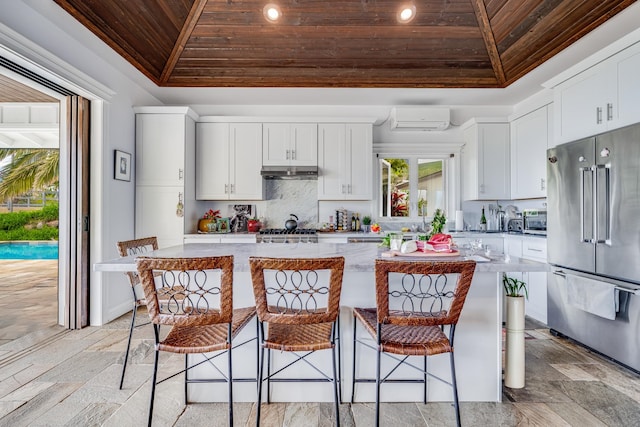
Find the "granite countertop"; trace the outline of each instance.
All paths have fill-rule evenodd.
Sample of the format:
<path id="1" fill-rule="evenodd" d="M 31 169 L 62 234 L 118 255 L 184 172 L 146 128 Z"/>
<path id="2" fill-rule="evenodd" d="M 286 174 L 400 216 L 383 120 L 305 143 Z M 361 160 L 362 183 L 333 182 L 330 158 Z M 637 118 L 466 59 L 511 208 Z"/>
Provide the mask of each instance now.
<path id="1" fill-rule="evenodd" d="M 147 253 L 148 256 L 167 257 L 202 257 L 209 256 L 234 255 L 234 272 L 245 272 L 249 271 L 248 257 L 252 256 L 263 257 L 289 257 L 293 258 L 345 256 L 345 272 L 373 272 L 374 260 L 381 257 L 381 253 L 387 250 L 370 243 L 355 243 L 343 244 L 321 243 L 281 243 L 219 244 L 193 243 L 166 248 Z M 494 256 L 487 262 L 477 262 L 476 272 L 513 272 L 548 271 L 548 264 L 513 257 L 505 261 L 504 255 Z M 94 271 L 116 272 L 135 271 L 135 257 L 131 256 L 94 263 Z M 438 261 L 454 261 L 466 259 L 463 257 L 444 257 L 432 258 L 419 258 L 419 260 Z M 416 260 L 415 258 L 397 256 L 389 259 Z"/>

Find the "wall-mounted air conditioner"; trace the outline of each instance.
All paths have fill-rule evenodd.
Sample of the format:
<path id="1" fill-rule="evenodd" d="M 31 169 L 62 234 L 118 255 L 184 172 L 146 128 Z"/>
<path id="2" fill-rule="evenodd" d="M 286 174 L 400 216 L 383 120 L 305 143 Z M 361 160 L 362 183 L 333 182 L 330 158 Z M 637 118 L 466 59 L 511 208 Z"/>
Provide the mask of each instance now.
<path id="1" fill-rule="evenodd" d="M 405 107 L 396 107 L 392 108 L 390 118 L 390 126 L 392 130 L 412 130 L 435 131 L 442 131 L 447 129 L 450 125 L 450 109 L 443 107 L 407 106 Z"/>

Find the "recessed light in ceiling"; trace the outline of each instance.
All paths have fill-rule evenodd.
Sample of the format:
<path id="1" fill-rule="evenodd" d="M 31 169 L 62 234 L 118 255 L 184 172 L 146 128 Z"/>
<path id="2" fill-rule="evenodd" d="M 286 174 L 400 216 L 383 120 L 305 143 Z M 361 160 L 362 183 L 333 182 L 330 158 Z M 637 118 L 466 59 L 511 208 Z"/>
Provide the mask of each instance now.
<path id="1" fill-rule="evenodd" d="M 263 14 L 266 20 L 270 22 L 277 22 L 280 18 L 282 15 L 281 11 L 278 5 L 272 3 L 266 4 L 263 9 Z"/>
<path id="2" fill-rule="evenodd" d="M 406 4 L 402 6 L 401 7 L 397 15 L 397 18 L 398 22 L 403 23 L 407 23 L 411 21 L 415 17 L 416 13 L 416 8 L 414 4 Z"/>

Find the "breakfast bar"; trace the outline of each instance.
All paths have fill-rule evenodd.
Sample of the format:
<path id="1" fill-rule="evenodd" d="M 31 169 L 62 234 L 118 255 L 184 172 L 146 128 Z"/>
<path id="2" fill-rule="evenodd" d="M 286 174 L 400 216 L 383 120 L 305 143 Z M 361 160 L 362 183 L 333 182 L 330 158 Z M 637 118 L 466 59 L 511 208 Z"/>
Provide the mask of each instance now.
<path id="1" fill-rule="evenodd" d="M 461 401 L 500 402 L 502 395 L 502 288 L 501 277 L 503 272 L 524 272 L 547 271 L 547 264 L 501 255 L 496 255 L 486 258 L 475 256 L 467 257 L 464 252 L 457 257 L 419 259 L 426 261 L 458 260 L 471 258 L 477 261 L 473 281 L 456 330 L 456 362 L 459 396 Z M 200 243 L 175 246 L 150 252 L 146 256 L 167 257 L 199 257 L 234 255 L 234 306 L 241 307 L 255 305 L 249 267 L 249 257 L 315 258 L 337 256 L 344 256 L 345 262 L 341 300 L 340 326 L 341 330 L 340 357 L 342 372 L 341 390 L 344 397 L 351 395 L 353 340 L 353 307 L 375 307 L 374 261 L 385 251 L 372 243 L 327 244 L 291 243 L 251 244 L 208 244 Z M 292 402 L 332 402 L 333 398 L 331 386 L 318 383 L 286 383 L 273 385 L 271 401 Z M 255 345 L 249 344 L 234 350 L 234 377 L 255 377 L 256 357 Z M 389 384 L 382 391 L 381 400 L 389 402 L 422 401 L 421 385 Z M 226 401 L 227 395 L 223 385 L 190 385 L 190 401 Z M 129 256 L 94 264 L 94 270 L 102 272 L 126 272 L 135 270 L 135 257 Z M 428 401 L 451 401 L 451 388 L 441 382 L 430 378 L 428 382 Z M 358 351 L 357 369 L 360 376 L 375 376 L 375 351 Z M 450 376 L 447 355 L 429 357 L 429 372 L 433 375 L 448 380 Z M 256 401 L 255 383 L 236 383 L 233 388 L 236 401 Z M 355 401 L 375 401 L 375 384 L 357 384 Z M 315 364 L 327 369 L 331 366 L 329 353 L 312 354 Z M 190 375 L 213 375 L 214 369 L 202 364 Z M 237 340 L 241 343 L 255 334 L 255 328 L 248 327 Z M 415 372 L 409 369 L 405 372 L 400 369 L 394 374 L 411 378 L 416 376 Z M 286 355 L 276 354 L 271 363 L 278 366 Z M 417 258 L 397 257 L 404 260 Z M 301 375 L 294 370 L 291 375 Z"/>

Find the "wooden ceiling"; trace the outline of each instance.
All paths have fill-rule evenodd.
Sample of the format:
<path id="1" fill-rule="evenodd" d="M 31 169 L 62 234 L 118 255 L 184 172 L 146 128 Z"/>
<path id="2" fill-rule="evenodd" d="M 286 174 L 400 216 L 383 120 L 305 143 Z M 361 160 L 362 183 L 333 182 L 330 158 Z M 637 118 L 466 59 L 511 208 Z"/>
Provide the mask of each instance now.
<path id="1" fill-rule="evenodd" d="M 23 103 L 44 102 L 49 103 L 54 102 L 58 102 L 58 99 L 52 97 L 3 75 L 0 73 L 0 103 Z"/>
<path id="2" fill-rule="evenodd" d="M 159 86 L 176 87 L 248 87 L 461 88 L 506 87 L 636 1 L 633 0 L 367 0 L 53 0 Z M 416 10 L 416 17 L 408 24 L 399 24 L 396 17 L 400 6 L 412 2 Z M 263 10 L 266 3 L 277 3 L 282 12 L 282 19 L 275 24 L 264 19 Z"/>

